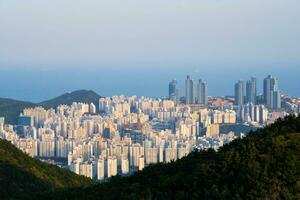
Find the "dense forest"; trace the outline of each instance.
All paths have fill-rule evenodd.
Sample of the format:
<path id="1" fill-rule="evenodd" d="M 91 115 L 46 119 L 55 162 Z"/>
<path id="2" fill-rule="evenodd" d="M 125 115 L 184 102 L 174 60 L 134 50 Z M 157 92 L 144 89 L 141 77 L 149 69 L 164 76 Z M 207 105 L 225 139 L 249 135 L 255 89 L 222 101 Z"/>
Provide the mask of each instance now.
<path id="1" fill-rule="evenodd" d="M 0 194 L 7 198 L 36 199 L 300 199 L 300 118 L 291 116 L 278 121 L 274 124 L 251 133 L 243 139 L 238 139 L 223 147 L 217 152 L 210 150 L 195 152 L 175 162 L 152 165 L 139 172 L 127 177 L 114 177 L 107 183 L 100 184 L 92 183 L 84 178 L 62 169 L 42 163 L 26 156 L 7 142 L 1 141 L 0 150 Z"/>

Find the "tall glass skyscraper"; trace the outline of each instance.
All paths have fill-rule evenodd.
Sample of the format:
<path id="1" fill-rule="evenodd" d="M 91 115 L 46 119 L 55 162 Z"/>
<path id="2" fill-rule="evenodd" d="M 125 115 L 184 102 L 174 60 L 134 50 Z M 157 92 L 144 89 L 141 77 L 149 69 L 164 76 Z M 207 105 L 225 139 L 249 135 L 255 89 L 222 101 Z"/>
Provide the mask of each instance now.
<path id="1" fill-rule="evenodd" d="M 278 79 L 270 75 L 264 79 L 264 98 L 265 106 L 266 104 L 269 109 L 280 109 L 281 107 L 281 95 L 279 90 L 279 86 Z"/>
<path id="2" fill-rule="evenodd" d="M 251 77 L 251 79 L 246 82 L 246 101 L 247 103 L 251 103 L 255 105 L 257 101 L 257 82 L 255 77 Z"/>
<path id="3" fill-rule="evenodd" d="M 180 102 L 178 83 L 176 80 L 172 80 L 169 84 L 169 99 L 175 102 L 175 104 L 179 103 Z"/>
<path id="4" fill-rule="evenodd" d="M 243 106 L 244 102 L 244 81 L 240 80 L 235 84 L 234 89 L 235 87 L 235 105 L 239 106 Z"/>
<path id="5" fill-rule="evenodd" d="M 186 104 L 198 104 L 207 105 L 207 84 L 200 79 L 197 82 L 191 79 L 188 75 L 185 81 L 185 90 Z"/>
<path id="6" fill-rule="evenodd" d="M 194 104 L 195 102 L 194 92 L 195 88 L 194 90 L 194 85 L 195 85 L 193 80 L 189 77 L 191 76 L 187 76 L 186 80 L 185 81 L 185 90 L 186 104 Z"/>
<path id="7" fill-rule="evenodd" d="M 207 105 L 207 84 L 200 79 L 197 83 L 196 88 L 196 101 L 198 104 Z"/>

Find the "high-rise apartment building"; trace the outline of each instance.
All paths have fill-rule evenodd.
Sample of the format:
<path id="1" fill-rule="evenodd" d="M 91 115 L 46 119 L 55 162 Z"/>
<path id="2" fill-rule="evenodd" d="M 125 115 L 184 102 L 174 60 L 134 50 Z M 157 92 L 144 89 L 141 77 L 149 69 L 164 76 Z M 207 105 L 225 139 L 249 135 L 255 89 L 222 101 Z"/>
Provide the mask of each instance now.
<path id="1" fill-rule="evenodd" d="M 185 90 L 186 104 L 198 104 L 207 105 L 207 84 L 200 79 L 198 82 L 197 80 L 197 82 L 191 79 L 190 76 L 187 76 L 187 78 L 185 81 Z"/>
<path id="2" fill-rule="evenodd" d="M 96 107 L 94 103 L 90 103 L 89 110 L 89 111 L 91 114 L 95 114 L 96 112 Z"/>
<path id="3" fill-rule="evenodd" d="M 97 164 L 97 179 L 99 180 L 103 180 L 105 176 L 105 162 L 103 158 L 99 158 Z"/>
<path id="4" fill-rule="evenodd" d="M 264 101 L 266 106 L 270 109 L 280 109 L 281 107 L 281 95 L 280 95 L 278 79 L 270 75 L 264 79 Z"/>
<path id="5" fill-rule="evenodd" d="M 207 84 L 200 79 L 197 83 L 196 88 L 196 101 L 198 104 L 207 105 Z"/>
<path id="6" fill-rule="evenodd" d="M 109 156 L 107 159 L 106 163 L 107 173 L 107 177 L 109 178 L 113 176 L 116 176 L 117 174 L 117 160 L 116 156 Z"/>
<path id="7" fill-rule="evenodd" d="M 255 77 L 251 77 L 251 79 L 246 82 L 246 102 L 248 103 L 252 103 L 254 106 L 257 102 L 257 82 Z"/>
<path id="8" fill-rule="evenodd" d="M 125 156 L 123 156 L 121 160 L 121 170 L 122 174 L 126 174 L 129 173 L 129 161 L 127 157 Z"/>
<path id="9" fill-rule="evenodd" d="M 239 106 L 243 106 L 244 102 L 244 81 L 240 80 L 235 84 L 235 105 Z"/>
<path id="10" fill-rule="evenodd" d="M 169 84 L 169 99 L 175 102 L 175 104 L 179 103 L 180 99 L 179 94 L 178 82 L 176 80 L 172 80 Z"/>
<path id="11" fill-rule="evenodd" d="M 189 77 L 191 76 L 187 76 L 186 80 L 185 81 L 185 92 L 186 104 L 193 104 L 195 103 L 194 99 L 195 101 L 194 94 L 194 81 Z"/>
<path id="12" fill-rule="evenodd" d="M 263 106 L 265 105 L 260 105 L 259 110 L 259 121 L 262 125 L 263 124 L 267 121 L 268 117 L 268 109 Z"/>

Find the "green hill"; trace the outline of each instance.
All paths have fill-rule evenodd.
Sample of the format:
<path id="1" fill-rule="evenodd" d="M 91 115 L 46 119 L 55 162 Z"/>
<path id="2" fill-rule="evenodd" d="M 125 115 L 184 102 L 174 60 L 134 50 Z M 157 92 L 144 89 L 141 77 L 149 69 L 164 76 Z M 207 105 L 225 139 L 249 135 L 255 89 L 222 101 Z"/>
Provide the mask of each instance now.
<path id="1" fill-rule="evenodd" d="M 74 102 L 93 103 L 97 106 L 99 101 L 100 96 L 98 94 L 91 90 L 78 90 L 70 93 L 66 93 L 60 96 L 50 100 L 44 101 L 40 103 L 37 103 L 40 105 L 47 108 L 56 108 L 58 105 L 63 104 L 69 105 L 73 103 Z"/>
<path id="2" fill-rule="evenodd" d="M 0 116 L 1 116 L 5 117 L 5 121 L 6 123 L 15 124 L 19 115 L 23 110 L 24 108 L 28 108 L 35 107 L 36 105 L 36 104 L 29 102 L 21 101 L 10 99 L 4 98 L 0 98 Z"/>
<path id="3" fill-rule="evenodd" d="M 167 164 L 157 164 L 146 168 L 142 171 L 131 176 L 123 178 L 119 177 L 112 178 L 109 183 L 94 186 L 77 190 L 65 190 L 54 193 L 49 193 L 42 198 L 47 197 L 47 199 L 300 199 L 300 118 L 289 117 L 284 120 L 280 120 L 274 124 L 264 129 L 249 134 L 246 138 L 236 140 L 230 144 L 223 147 L 217 152 L 211 150 L 191 153 L 189 156 L 175 162 Z"/>
<path id="4" fill-rule="evenodd" d="M 184 158 L 168 164 L 158 164 L 147 167 L 143 170 L 128 177 L 114 177 L 108 183 L 100 184 L 93 184 L 87 179 L 60 168 L 40 162 L 27 156 L 8 142 L 0 140 L 0 199 L 122 199 L 300 199 L 300 117 L 296 118 L 291 116 L 268 127 L 249 134 L 245 139 L 238 139 L 220 149 L 218 152 L 211 150 L 195 152 Z"/>
<path id="5" fill-rule="evenodd" d="M 85 185 L 90 185 L 94 183 L 91 180 L 82 176 L 79 176 L 68 170 L 60 168 L 56 166 L 44 163 L 36 159 L 34 159 L 25 154 L 10 143 L 10 142 L 0 139 L 0 199 L 19 199 L 30 198 L 40 192 L 51 191 L 61 188 L 77 187 Z"/>
<path id="6" fill-rule="evenodd" d="M 69 105 L 75 102 L 91 103 L 92 101 L 98 108 L 98 101 L 100 97 L 98 94 L 93 91 L 89 90 L 78 90 L 70 93 L 66 93 L 58 97 L 45 101 L 38 103 L 34 103 L 15 100 L 12 99 L 0 98 L 0 116 L 6 117 L 5 118 L 6 123 L 12 124 L 16 124 L 17 123 L 17 119 L 19 115 L 25 108 L 29 108 L 39 106 L 41 106 L 45 108 L 56 108 L 58 105 L 63 104 Z"/>

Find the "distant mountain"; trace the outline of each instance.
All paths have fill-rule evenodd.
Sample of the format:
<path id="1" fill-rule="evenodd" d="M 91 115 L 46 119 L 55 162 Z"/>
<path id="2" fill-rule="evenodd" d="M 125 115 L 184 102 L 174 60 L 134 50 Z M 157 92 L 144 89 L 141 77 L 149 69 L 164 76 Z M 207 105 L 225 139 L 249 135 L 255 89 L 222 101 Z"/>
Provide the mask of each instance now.
<path id="1" fill-rule="evenodd" d="M 98 94 L 91 90 L 78 90 L 70 93 L 66 93 L 58 97 L 45 101 L 39 103 L 35 103 L 15 100 L 12 99 L 0 98 L 0 116 L 6 117 L 5 118 L 5 122 L 11 124 L 15 124 L 20 113 L 26 108 L 30 108 L 38 106 L 41 106 L 45 108 L 55 108 L 59 105 L 61 104 L 65 104 L 69 105 L 73 103 L 74 102 L 78 102 L 89 103 L 93 102 L 96 106 L 98 109 L 98 101 L 100 97 Z"/>
<path id="2" fill-rule="evenodd" d="M 75 188 L 81 186 L 85 186 L 95 184 L 91 180 L 82 176 L 77 175 L 69 170 L 60 168 L 56 166 L 44 163 L 36 159 L 32 158 L 25 154 L 10 143 L 10 142 L 0 139 L 0 199 L 33 199 L 32 197 L 39 193 L 49 191 L 53 191 L 57 189 L 66 188 Z"/>
<path id="3" fill-rule="evenodd" d="M 300 118 L 288 117 L 284 120 L 279 120 L 274 124 L 261 130 L 251 133 L 245 139 L 238 139 L 227 145 L 226 145 L 217 152 L 210 150 L 192 153 L 186 157 L 168 164 L 157 164 L 147 167 L 142 171 L 128 177 L 115 177 L 108 183 L 93 186 L 74 190 L 70 189 L 43 194 L 40 198 L 53 199 L 271 199 L 300 199 Z"/>
<path id="4" fill-rule="evenodd" d="M 5 122 L 8 123 L 12 124 L 17 122 L 17 118 L 24 108 L 29 108 L 34 107 L 37 105 L 34 103 L 29 102 L 14 100 L 12 99 L 0 98 L 0 116 L 5 117 Z"/>
<path id="5" fill-rule="evenodd" d="M 37 104 L 47 108 L 56 108 L 58 105 L 63 104 L 70 105 L 74 102 L 93 103 L 97 106 L 99 101 L 100 96 L 98 94 L 91 90 L 78 90 L 70 93 L 66 93 L 58 97 L 45 101 Z"/>

